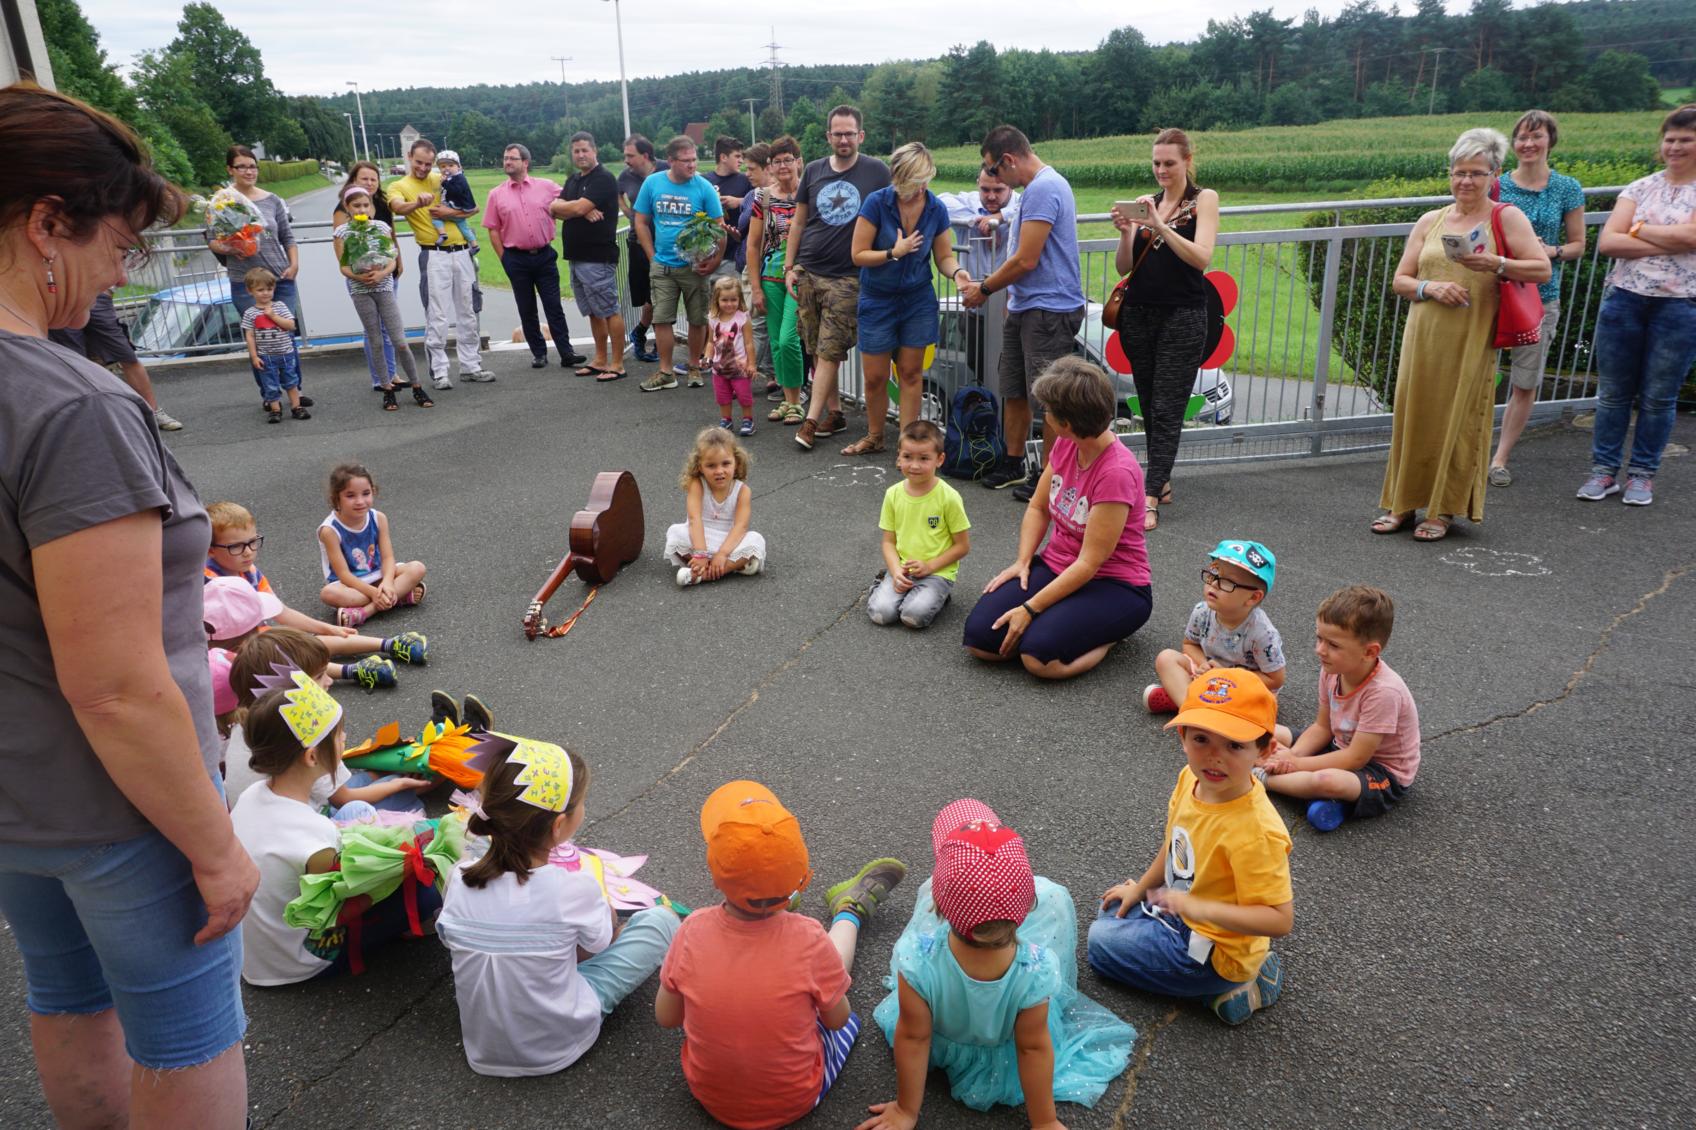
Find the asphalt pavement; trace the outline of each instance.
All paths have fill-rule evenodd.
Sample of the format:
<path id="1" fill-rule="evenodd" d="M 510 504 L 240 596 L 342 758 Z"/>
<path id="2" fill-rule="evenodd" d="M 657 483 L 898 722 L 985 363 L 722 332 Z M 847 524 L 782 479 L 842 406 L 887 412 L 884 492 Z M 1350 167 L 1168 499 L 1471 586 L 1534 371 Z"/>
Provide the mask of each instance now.
<path id="1" fill-rule="evenodd" d="M 1311 612 L 1337 586 L 1367 581 L 1395 596 L 1399 622 L 1384 657 L 1406 678 L 1421 707 L 1424 763 L 1408 801 L 1389 817 L 1318 836 L 1289 803 L 1296 913 L 1280 1003 L 1233 1030 L 1204 1010 L 1104 984 L 1083 966 L 1079 985 L 1138 1028 L 1133 1065 L 1092 1110 L 1062 1106 L 1067 1126 L 1686 1127 L 1696 1123 L 1691 923 L 1696 859 L 1682 757 L 1696 666 L 1696 470 L 1683 454 L 1667 459 L 1652 508 L 1574 500 L 1588 463 L 1588 433 L 1559 426 L 1523 440 L 1511 489 L 1489 491 L 1487 520 L 1433 545 L 1369 534 L 1383 456 L 1183 470 L 1150 544 L 1157 601 L 1152 621 L 1089 676 L 1054 686 L 968 659 L 957 644 L 976 589 L 1011 558 L 1020 509 L 1007 493 L 962 486 L 974 532 L 956 600 L 927 633 L 870 625 L 862 596 L 878 565 L 876 517 L 893 458 L 842 459 L 829 441 L 808 455 L 765 419 L 751 441 L 755 524 L 772 546 L 768 573 L 680 591 L 658 553 L 665 527 L 683 513 L 676 477 L 696 429 L 717 417 L 707 389 L 639 394 L 635 378 L 604 386 L 554 368 L 532 372 L 522 351 L 489 357 L 499 383 L 436 393 L 436 409 L 381 413 L 357 355 L 302 360 L 315 418 L 267 426 L 242 363 L 157 372 L 161 399 L 187 426 L 167 439 L 206 499 L 235 498 L 254 510 L 267 541 L 260 563 L 286 601 L 318 615 L 315 541 L 329 465 L 354 456 L 374 470 L 398 554 L 429 564 L 429 599 L 382 622 L 429 633 L 433 660 L 375 696 L 341 691 L 355 741 L 392 719 L 415 731 L 433 686 L 485 697 L 502 729 L 571 744 L 594 772 L 581 844 L 652 856 L 638 876 L 696 906 L 713 900 L 696 817 L 703 798 L 721 782 L 746 775 L 767 782 L 803 822 L 817 874 L 804 912 L 822 916 L 822 890 L 875 856 L 899 855 L 913 871 L 863 935 L 851 1000 L 867 1026 L 836 1087 L 804 1125 L 850 1127 L 896 1089 L 889 1048 L 870 1020 L 893 945 L 928 867 L 928 823 L 946 801 L 977 795 L 1023 833 L 1037 870 L 1072 889 L 1084 928 L 1100 890 L 1142 870 L 1158 848 L 1179 746 L 1138 704 L 1156 652 L 1179 641 L 1208 549 L 1224 535 L 1259 537 L 1279 555 L 1277 588 L 1265 606 L 1292 655 L 1282 719 L 1300 729 L 1316 710 Z M 653 1025 L 651 981 L 611 1016 L 595 1048 L 566 1072 L 530 1081 L 480 1078 L 464 1064 L 447 952 L 427 939 L 378 953 L 362 978 L 245 993 L 254 1127 L 707 1127 L 678 1070 L 680 1036 Z M 526 642 L 519 627 L 527 602 L 558 559 L 596 471 L 631 469 L 644 490 L 647 544 L 563 639 Z M 5 944 L 0 963 L 12 1040 L 0 1054 L 0 1124 L 47 1125 L 28 1049 L 18 955 Z M 922 1125 L 984 1129 L 1026 1125 L 1021 1110 L 968 1111 L 932 1076 Z M 574 579 L 550 603 L 556 619 L 583 598 Z M 1683 418 L 1674 439 L 1696 444 L 1696 423 Z"/>

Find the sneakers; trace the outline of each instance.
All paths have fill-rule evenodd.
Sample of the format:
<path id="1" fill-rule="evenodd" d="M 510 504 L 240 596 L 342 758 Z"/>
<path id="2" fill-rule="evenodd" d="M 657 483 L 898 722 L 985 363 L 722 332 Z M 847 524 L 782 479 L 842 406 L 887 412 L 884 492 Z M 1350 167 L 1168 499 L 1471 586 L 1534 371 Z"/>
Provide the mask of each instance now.
<path id="1" fill-rule="evenodd" d="M 447 728 L 457 728 L 460 723 L 460 707 L 454 698 L 445 691 L 437 689 L 430 692 L 431 720 L 435 725 Z"/>
<path id="2" fill-rule="evenodd" d="M 170 432 L 182 430 L 183 426 L 181 422 L 161 409 L 155 409 L 154 414 L 155 424 L 161 432 Z"/>
<path id="3" fill-rule="evenodd" d="M 424 634 L 416 631 L 406 631 L 389 639 L 385 649 L 394 660 L 412 665 L 425 665 L 428 660 L 428 639 Z"/>
<path id="4" fill-rule="evenodd" d="M 770 382 L 767 386 L 765 394 L 765 399 L 769 402 L 780 402 L 784 400 L 783 391 L 780 385 L 775 382 Z"/>
<path id="5" fill-rule="evenodd" d="M 378 688 L 393 688 L 397 682 L 395 665 L 391 660 L 371 654 L 354 663 L 343 667 L 344 678 L 355 682 L 369 693 Z"/>
<path id="6" fill-rule="evenodd" d="M 733 430 L 733 422 L 730 417 L 727 416 L 719 418 L 718 427 L 727 431 Z"/>
<path id="7" fill-rule="evenodd" d="M 1003 456 L 997 466 L 979 480 L 980 485 L 995 490 L 1016 486 L 1024 482 L 1027 476 L 1023 458 L 1012 456 Z"/>
<path id="8" fill-rule="evenodd" d="M 342 607 L 337 609 L 336 616 L 336 623 L 343 627 L 356 628 L 363 624 L 371 615 L 372 606 L 368 605 L 360 607 Z"/>
<path id="9" fill-rule="evenodd" d="M 271 409 L 267 411 L 267 423 L 272 424 L 276 424 L 281 422 L 282 417 L 280 409 Z"/>
<path id="10" fill-rule="evenodd" d="M 818 421 L 806 417 L 801 423 L 794 438 L 796 443 L 804 450 L 813 450 L 815 439 L 819 433 Z"/>
<path id="11" fill-rule="evenodd" d="M 483 733 L 492 733 L 494 724 L 492 713 L 476 695 L 468 693 L 464 697 L 462 707 L 463 722 L 474 732 Z"/>
<path id="12" fill-rule="evenodd" d="M 674 389 L 678 387 L 676 376 L 663 370 L 656 371 L 653 375 L 639 383 L 638 388 L 644 392 Z"/>
<path id="13" fill-rule="evenodd" d="M 1036 479 L 1028 477 L 1011 491 L 1012 496 L 1017 502 L 1028 503 L 1033 496 L 1036 485 Z"/>
<path id="14" fill-rule="evenodd" d="M 672 364 L 672 373 L 677 376 L 686 376 L 689 371 L 689 366 L 687 362 L 679 361 Z"/>
<path id="15" fill-rule="evenodd" d="M 469 371 L 461 371 L 461 378 L 469 383 L 493 383 L 497 379 L 495 375 L 485 370 L 478 369 Z"/>
<path id="16" fill-rule="evenodd" d="M 1332 832 L 1343 823 L 1346 817 L 1346 809 L 1341 801 L 1334 799 L 1319 799 L 1311 802 L 1307 808 L 1306 817 L 1310 825 L 1317 831 L 1324 833 Z"/>
<path id="17" fill-rule="evenodd" d="M 439 376 L 433 376 L 431 381 L 433 389 L 440 390 L 449 390 L 454 387 L 453 382 L 445 373 Z"/>
<path id="18" fill-rule="evenodd" d="M 697 583 L 697 579 L 689 566 L 683 566 L 678 569 L 675 578 L 676 582 L 679 587 L 688 587 Z"/>
<path id="19" fill-rule="evenodd" d="M 1629 475 L 1622 496 L 1623 505 L 1646 506 L 1653 502 L 1653 478 L 1639 475 Z"/>
<path id="20" fill-rule="evenodd" d="M 1244 1022 L 1255 1012 L 1274 1004 L 1281 994 L 1282 971 L 1280 958 L 1276 952 L 1269 951 L 1256 978 L 1214 999 L 1211 1003 L 1212 1010 L 1227 1025 L 1236 1026 Z"/>
<path id="21" fill-rule="evenodd" d="M 311 414 L 309 410 L 303 407 L 295 407 L 291 409 L 291 417 L 296 420 L 306 420 L 311 419 Z"/>
<path id="22" fill-rule="evenodd" d="M 740 422 L 736 430 L 738 435 L 744 437 L 752 436 L 755 432 L 754 420 L 750 417 L 744 417 Z M 1630 501 L 1629 491 L 1626 500 Z"/>
<path id="23" fill-rule="evenodd" d="M 1575 494 L 1578 499 L 1590 501 L 1598 501 L 1619 492 L 1621 488 L 1613 475 L 1601 472 L 1593 472 Z"/>
<path id="24" fill-rule="evenodd" d="M 687 387 L 692 388 L 697 388 L 702 387 L 705 383 L 704 377 L 700 369 L 692 368 L 686 369 Z"/>
<path id="25" fill-rule="evenodd" d="M 906 875 L 906 867 L 901 861 L 891 858 L 881 858 L 868 863 L 852 878 L 830 887 L 826 892 L 826 899 L 831 917 L 845 911 L 854 914 L 863 925 L 871 918 L 876 908 Z"/>
<path id="26" fill-rule="evenodd" d="M 839 410 L 822 415 L 815 434 L 819 437 L 827 437 L 846 430 L 846 422 L 844 414 Z"/>
<path id="27" fill-rule="evenodd" d="M 1160 683 L 1154 683 L 1147 685 L 1142 693 L 1143 706 L 1151 714 L 1162 714 L 1177 713 L 1179 707 Z"/>
<path id="28" fill-rule="evenodd" d="M 657 352 L 646 347 L 646 329 L 639 324 L 628 333 L 634 359 L 646 363 L 655 363 L 659 360 Z"/>

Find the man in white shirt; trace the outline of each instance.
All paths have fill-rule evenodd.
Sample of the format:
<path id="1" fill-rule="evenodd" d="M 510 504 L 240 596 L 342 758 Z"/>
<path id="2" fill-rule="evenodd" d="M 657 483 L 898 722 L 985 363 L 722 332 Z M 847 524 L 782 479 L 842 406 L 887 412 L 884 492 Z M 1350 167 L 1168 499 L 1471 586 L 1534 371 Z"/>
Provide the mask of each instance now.
<path id="1" fill-rule="evenodd" d="M 958 260 L 973 279 L 981 281 L 1005 260 L 1010 240 L 1018 225 L 1020 197 L 995 173 L 983 169 L 978 176 L 976 191 L 938 194 L 946 208 L 959 247 Z M 981 382 L 980 361 L 984 354 L 986 320 L 981 309 L 966 310 L 965 329 L 967 364 L 975 379 Z"/>

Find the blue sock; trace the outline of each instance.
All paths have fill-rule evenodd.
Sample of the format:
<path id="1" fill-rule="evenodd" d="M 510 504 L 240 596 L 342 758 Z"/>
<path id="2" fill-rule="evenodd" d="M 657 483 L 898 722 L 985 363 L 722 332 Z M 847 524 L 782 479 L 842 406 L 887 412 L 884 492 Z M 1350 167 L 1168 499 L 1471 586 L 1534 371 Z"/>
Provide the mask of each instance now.
<path id="1" fill-rule="evenodd" d="M 859 928 L 863 925 L 860 915 L 854 911 L 849 909 L 845 909 L 837 912 L 832 918 L 831 925 L 833 926 L 840 921 L 847 921 Z"/>
<path id="2" fill-rule="evenodd" d="M 394 637 L 386 637 L 381 639 L 379 652 L 383 654 L 389 653 L 393 645 L 394 641 Z"/>

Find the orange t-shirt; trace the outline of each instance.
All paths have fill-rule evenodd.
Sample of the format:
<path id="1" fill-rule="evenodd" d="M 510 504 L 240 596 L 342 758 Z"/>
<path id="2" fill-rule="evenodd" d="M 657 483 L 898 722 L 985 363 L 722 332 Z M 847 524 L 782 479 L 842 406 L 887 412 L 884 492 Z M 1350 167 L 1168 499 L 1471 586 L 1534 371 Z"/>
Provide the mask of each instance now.
<path id="1" fill-rule="evenodd" d="M 817 1028 L 818 1014 L 845 995 L 851 980 L 822 926 L 813 919 L 785 911 L 756 922 L 733 917 L 722 905 L 693 912 L 679 927 L 660 972 L 661 985 L 685 999 L 682 1068 L 692 1093 L 715 1119 L 739 1130 L 763 1130 L 791 1123 L 814 1108 L 823 1080 L 823 1045 Z"/>

